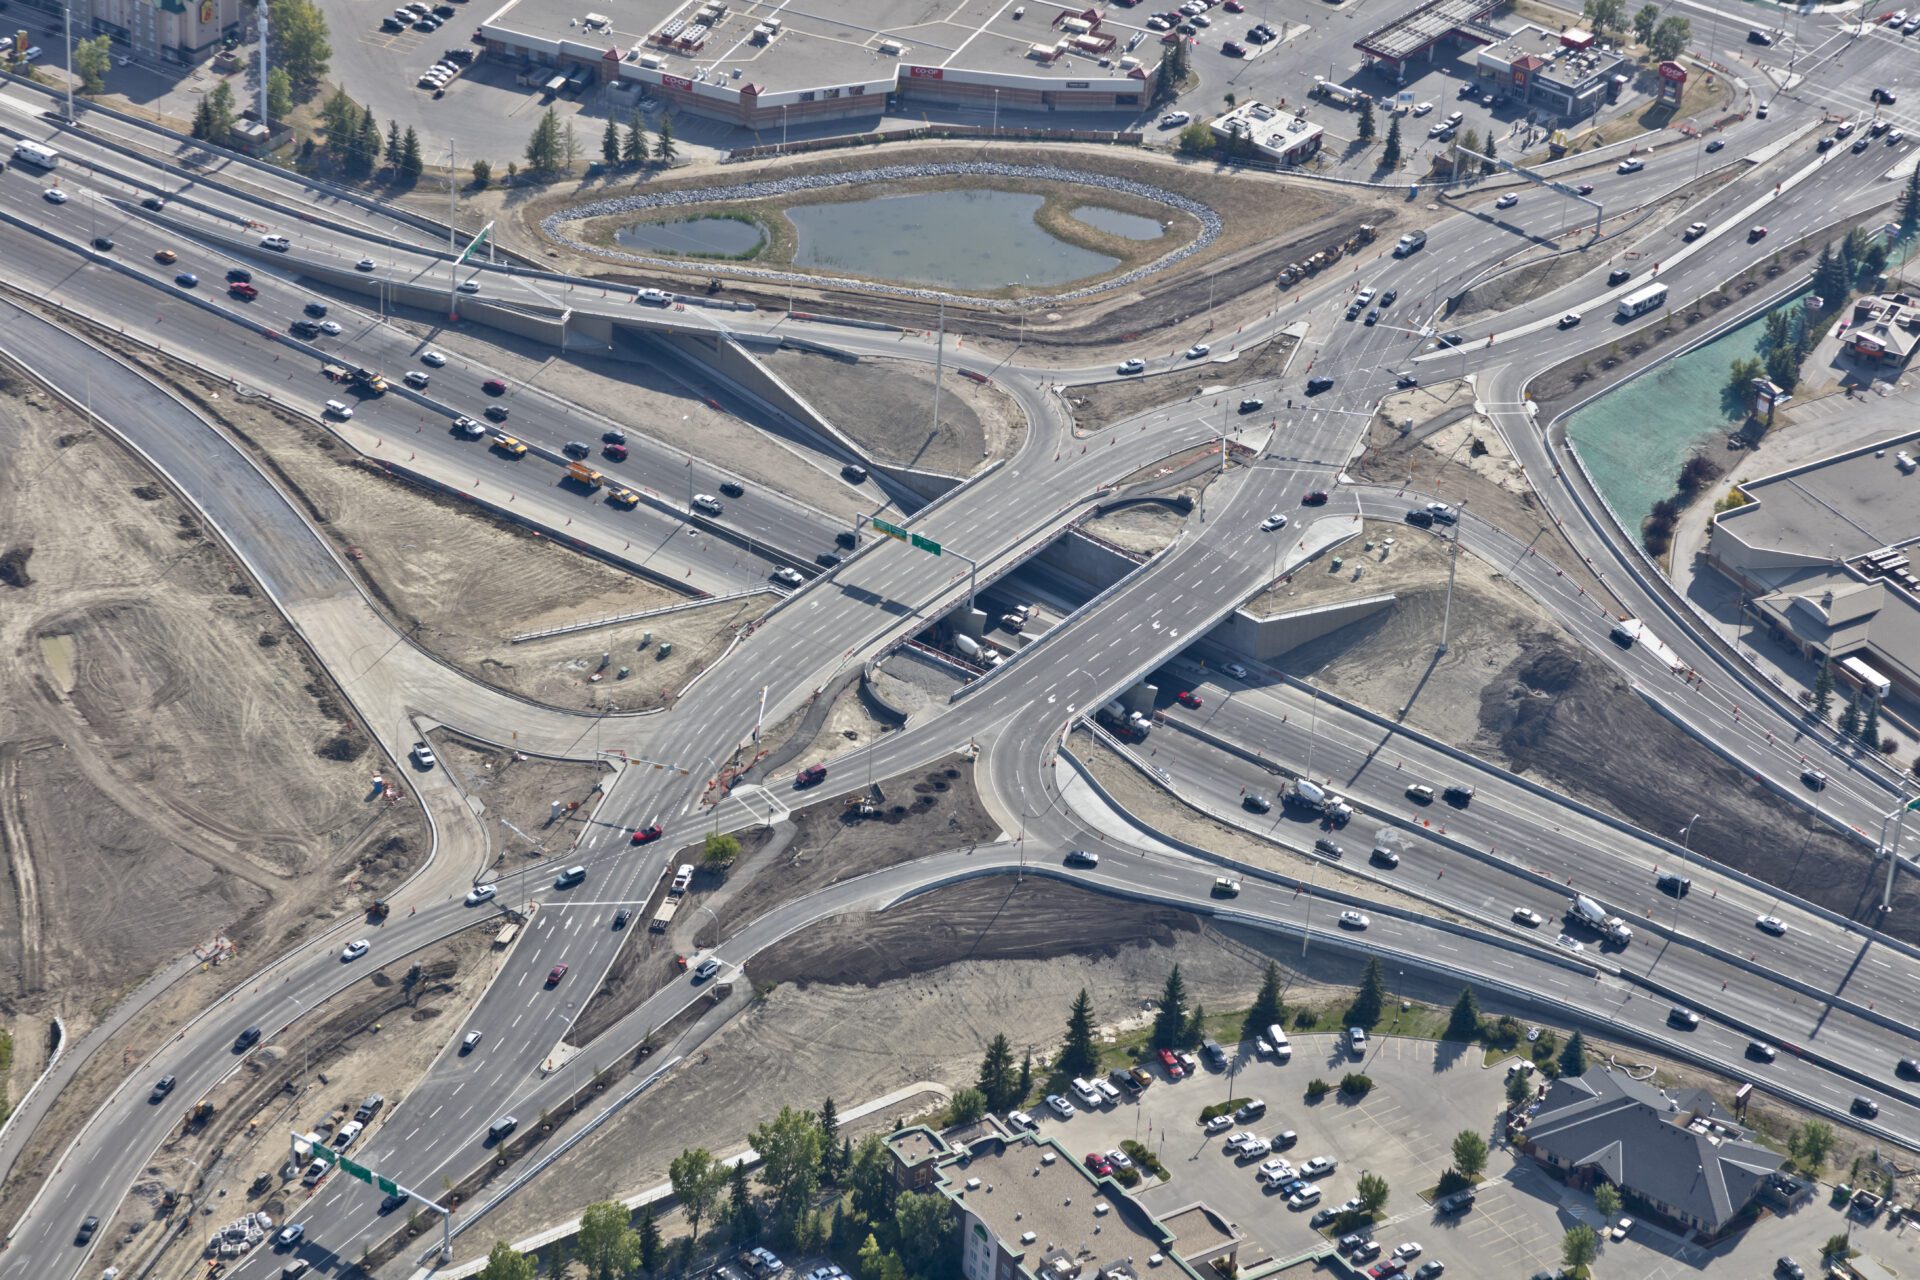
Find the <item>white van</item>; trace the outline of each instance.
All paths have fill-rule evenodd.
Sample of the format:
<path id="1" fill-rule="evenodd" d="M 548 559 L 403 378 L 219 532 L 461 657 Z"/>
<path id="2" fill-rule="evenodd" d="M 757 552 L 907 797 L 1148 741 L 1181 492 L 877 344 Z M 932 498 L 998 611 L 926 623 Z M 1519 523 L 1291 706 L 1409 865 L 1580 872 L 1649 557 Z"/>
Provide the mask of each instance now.
<path id="1" fill-rule="evenodd" d="M 1276 1057 L 1283 1061 L 1290 1059 L 1291 1053 L 1291 1047 L 1287 1035 L 1279 1024 L 1272 1024 L 1267 1028 L 1266 1038 L 1273 1048 Z"/>
<path id="2" fill-rule="evenodd" d="M 353 408 L 340 400 L 328 399 L 324 405 L 325 415 L 344 420 L 353 418 Z"/>
<path id="3" fill-rule="evenodd" d="M 1102 1100 L 1109 1106 L 1118 1105 L 1122 1098 L 1119 1088 L 1109 1079 L 1101 1078 L 1093 1082 Z"/>
<path id="4" fill-rule="evenodd" d="M 1086 1078 L 1074 1078 L 1071 1083 L 1073 1093 L 1079 1100 L 1090 1107 L 1099 1107 L 1103 1100 L 1102 1096 Z"/>

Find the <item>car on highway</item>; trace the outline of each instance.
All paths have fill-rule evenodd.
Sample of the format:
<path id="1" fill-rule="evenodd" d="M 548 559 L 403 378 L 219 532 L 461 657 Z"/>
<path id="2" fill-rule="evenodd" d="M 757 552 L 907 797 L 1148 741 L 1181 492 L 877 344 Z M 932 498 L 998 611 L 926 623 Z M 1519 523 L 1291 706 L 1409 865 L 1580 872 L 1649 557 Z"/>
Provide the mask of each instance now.
<path id="1" fill-rule="evenodd" d="M 1398 868 L 1401 861 L 1401 855 L 1396 851 L 1383 847 L 1375 847 L 1370 854 L 1370 862 L 1391 869 Z"/>
<path id="2" fill-rule="evenodd" d="M 1081 849 L 1072 849 L 1067 852 L 1064 861 L 1068 865 L 1086 866 L 1090 867 L 1099 865 L 1100 857 L 1097 852 Z"/>
<path id="3" fill-rule="evenodd" d="M 1629 158 L 1621 161 L 1616 170 L 1618 174 L 1630 174 L 1644 169 L 1646 162 L 1637 158 Z"/>
<path id="4" fill-rule="evenodd" d="M 234 281 L 229 283 L 228 290 L 229 294 L 240 299 L 250 301 L 258 297 L 258 289 L 253 285 L 244 281 Z"/>
<path id="5" fill-rule="evenodd" d="M 1285 513 L 1274 513 L 1261 523 L 1261 529 L 1265 531 L 1273 531 L 1286 527 L 1290 519 Z"/>
<path id="6" fill-rule="evenodd" d="M 364 257 L 356 262 L 356 270 L 364 272 L 370 272 L 376 269 L 376 263 L 370 258 Z"/>
<path id="7" fill-rule="evenodd" d="M 816 763 L 801 770 L 796 776 L 794 785 L 796 789 L 803 789 L 814 786 L 825 780 L 828 775 L 827 766 L 823 763 Z"/>
<path id="8" fill-rule="evenodd" d="M 1335 840 L 1323 837 L 1316 839 L 1314 846 L 1315 850 L 1331 858 L 1340 858 L 1343 854 L 1342 848 Z"/>
<path id="9" fill-rule="evenodd" d="M 1690 892 L 1692 879 L 1673 873 L 1662 873 L 1656 879 L 1657 889 L 1673 897 L 1686 897 Z"/>
<path id="10" fill-rule="evenodd" d="M 377 1211 L 380 1216 L 384 1216 L 407 1203 L 411 1198 L 411 1193 L 404 1190 L 398 1190 L 384 1197 Z"/>
<path id="11" fill-rule="evenodd" d="M 1456 348 L 1463 344 L 1465 340 L 1464 335 L 1457 331 L 1449 331 L 1440 335 L 1436 341 L 1440 346 L 1448 348 Z"/>
<path id="12" fill-rule="evenodd" d="M 1264 400 L 1256 396 L 1248 396 L 1239 401 L 1238 412 L 1243 415 L 1259 411 L 1264 405 Z"/>
<path id="13" fill-rule="evenodd" d="M 1669 1024 L 1689 1030 L 1696 1029 L 1700 1022 L 1700 1014 L 1684 1006 L 1676 1005 L 1670 1008 L 1667 1020 Z"/>
<path id="14" fill-rule="evenodd" d="M 1568 934 L 1562 933 L 1556 937 L 1556 945 L 1572 954 L 1579 954 L 1584 952 L 1584 943 Z"/>
<path id="15" fill-rule="evenodd" d="M 415 763 L 422 769 L 431 769 L 437 764 L 437 759 L 429 744 L 424 741 L 417 741 L 412 744 L 410 754 Z"/>
<path id="16" fill-rule="evenodd" d="M 1748 1057 L 1760 1061 L 1770 1063 L 1776 1060 L 1778 1052 L 1777 1048 L 1768 1042 L 1756 1039 L 1749 1042 L 1746 1047 L 1746 1053 Z"/>
<path id="17" fill-rule="evenodd" d="M 162 264 L 173 264 L 177 259 L 177 255 L 173 250 L 164 248 L 156 251 L 153 256 L 155 261 Z"/>
<path id="18" fill-rule="evenodd" d="M 1908 1057 L 1902 1057 L 1896 1065 L 1896 1074 L 1902 1078 L 1909 1079 L 1920 1079 L 1920 1058 Z"/>
<path id="19" fill-rule="evenodd" d="M 419 370 L 411 370 L 406 372 L 403 379 L 408 386 L 417 389 L 423 389 L 429 385 L 431 375 Z"/>
<path id="20" fill-rule="evenodd" d="M 1203 704 L 1203 699 L 1190 691 L 1183 690 L 1176 693 L 1176 700 L 1183 706 L 1194 709 L 1200 708 Z"/>
<path id="21" fill-rule="evenodd" d="M 421 362 L 436 369 L 443 366 L 447 363 L 447 356 L 438 350 L 430 349 L 420 355 Z"/>
<path id="22" fill-rule="evenodd" d="M 1705 151 L 1710 154 L 1717 152 L 1725 147 L 1726 144 L 1724 139 L 1716 138 L 1711 140 L 1706 144 Z"/>
<path id="23" fill-rule="evenodd" d="M 1879 1104 L 1872 1099 L 1863 1095 L 1856 1095 L 1851 1100 L 1850 1109 L 1853 1113 L 1868 1118 L 1877 1118 L 1880 1111 Z"/>
<path id="24" fill-rule="evenodd" d="M 95 236 L 92 241 L 92 246 L 97 250 L 103 252 L 111 252 L 115 246 L 114 240 L 107 236 Z"/>
<path id="25" fill-rule="evenodd" d="M 1324 505 L 1329 499 L 1329 493 L 1324 490 L 1311 490 L 1304 494 L 1301 500 L 1303 506 L 1315 506 Z"/>
<path id="26" fill-rule="evenodd" d="M 370 944 L 365 938 L 348 943 L 342 950 L 340 958 L 343 963 L 354 961 L 366 954 L 370 948 Z"/>
<path id="27" fill-rule="evenodd" d="M 1593 183 L 1581 183 L 1575 189 L 1577 194 L 1582 195 L 1589 195 L 1596 189 Z"/>
<path id="28" fill-rule="evenodd" d="M 1709 225 L 1703 221 L 1697 221 L 1687 226 L 1682 238 L 1687 241 L 1695 240 L 1706 233 Z"/>
<path id="29" fill-rule="evenodd" d="M 1508 193 L 1496 200 L 1494 205 L 1496 209 L 1504 210 L 1515 206 L 1520 202 L 1520 196 L 1516 193 Z"/>
<path id="30" fill-rule="evenodd" d="M 1243 681 L 1249 679 L 1249 670 L 1244 666 L 1236 662 L 1230 662 L 1223 665 L 1222 670 L 1232 678 Z"/>
<path id="31" fill-rule="evenodd" d="M 328 312 L 327 304 L 317 301 L 308 301 L 303 308 L 304 314 L 315 319 L 324 318 Z"/>
<path id="32" fill-rule="evenodd" d="M 1817 769 L 1809 768 L 1804 770 L 1801 775 L 1801 781 L 1810 789 L 1817 791 L 1824 790 L 1828 784 L 1828 775 Z"/>
<path id="33" fill-rule="evenodd" d="M 262 1034 L 261 1028 L 257 1026 L 250 1026 L 244 1030 L 237 1036 L 233 1046 L 233 1052 L 242 1053 L 259 1042 Z"/>
<path id="34" fill-rule="evenodd" d="M 1074 1107 L 1064 1096 L 1057 1094 L 1048 1094 L 1045 1099 L 1046 1104 L 1061 1120 L 1070 1119 L 1075 1113 Z"/>
<path id="35" fill-rule="evenodd" d="M 354 415 L 353 407 L 338 399 L 327 399 L 323 405 L 323 411 L 325 415 L 342 420 L 350 420 Z"/>
<path id="36" fill-rule="evenodd" d="M 70 198 L 69 192 L 57 187 L 51 187 L 43 190 L 43 197 L 46 201 L 57 204 L 65 204 Z"/>
<path id="37" fill-rule="evenodd" d="M 1117 366 L 1116 373 L 1123 375 L 1129 375 L 1143 373 L 1146 367 L 1145 360 L 1138 358 L 1129 358 Z"/>
<path id="38" fill-rule="evenodd" d="M 470 278 L 459 283 L 457 287 L 459 292 L 467 294 L 478 294 L 481 290 L 481 283 L 476 279 Z"/>
<path id="39" fill-rule="evenodd" d="M 602 455 L 613 461 L 626 461 L 629 455 L 628 445 L 617 443 L 610 443 L 602 446 Z"/>
<path id="40" fill-rule="evenodd" d="M 1370 924 L 1370 920 L 1368 916 L 1356 910 L 1347 910 L 1340 913 L 1339 920 L 1341 927 L 1356 930 L 1366 930 Z"/>
<path id="41" fill-rule="evenodd" d="M 770 576 L 776 582 L 789 587 L 798 587 L 804 584 L 804 577 L 795 569 L 789 566 L 781 566 L 773 571 Z"/>
<path id="42" fill-rule="evenodd" d="M 1582 320 L 1582 314 L 1577 311 L 1569 311 L 1561 316 L 1556 326 L 1563 330 L 1578 326 Z"/>
<path id="43" fill-rule="evenodd" d="M 1380 308 L 1376 306 L 1367 311 L 1363 324 L 1367 326 L 1372 326 L 1377 324 L 1381 313 Z"/>
<path id="44" fill-rule="evenodd" d="M 693 971 L 692 980 L 696 983 L 704 982 L 714 977 L 720 972 L 722 965 L 717 958 L 709 956 L 701 961 L 699 965 Z"/>
<path id="45" fill-rule="evenodd" d="M 287 252 L 290 248 L 290 241 L 286 236 L 275 234 L 270 234 L 261 238 L 260 243 L 261 247 L 280 252 Z"/>
<path id="46" fill-rule="evenodd" d="M 1258 792 L 1249 790 L 1242 797 L 1243 808 L 1256 813 L 1265 814 L 1271 811 L 1271 801 Z"/>
<path id="47" fill-rule="evenodd" d="M 176 274 L 174 280 L 177 285 L 186 288 L 196 287 L 199 279 L 195 273 L 187 271 L 183 271 Z"/>
<path id="48" fill-rule="evenodd" d="M 1784 921 L 1774 915 L 1761 915 L 1755 920 L 1756 927 L 1765 932 L 1775 936 L 1783 936 L 1787 931 L 1787 926 Z"/>
<path id="49" fill-rule="evenodd" d="M 167 206 L 162 198 L 155 196 L 150 196 L 140 200 L 140 206 L 151 211 L 161 211 Z"/>
<path id="50" fill-rule="evenodd" d="M 1750 228 L 1748 235 L 1749 243 L 1756 242 L 1766 237 L 1768 233 L 1768 228 L 1762 225 L 1756 225 Z"/>
<path id="51" fill-rule="evenodd" d="M 482 382 L 482 389 L 485 394 L 497 397 L 505 394 L 508 389 L 508 384 L 504 380 L 497 378 L 490 378 Z"/>
<path id="52" fill-rule="evenodd" d="M 1884 138 L 1888 145 L 1895 145 L 1904 140 L 1904 134 L 1902 130 L 1896 128 L 1889 131 Z"/>
<path id="53" fill-rule="evenodd" d="M 553 987 L 563 980 L 569 969 L 568 963 L 562 962 L 553 966 L 546 978 L 547 987 Z"/>
<path id="54" fill-rule="evenodd" d="M 1311 396 L 1332 388 L 1335 380 L 1330 376 L 1324 375 L 1316 375 L 1308 379 L 1306 385 L 1306 394 Z"/>
<path id="55" fill-rule="evenodd" d="M 493 883 L 474 885 L 465 897 L 465 905 L 476 906 L 495 898 L 499 887 Z"/>
<path id="56" fill-rule="evenodd" d="M 1185 358 L 1189 360 L 1199 359 L 1208 356 L 1211 350 L 1210 344 L 1205 343 L 1196 343 L 1185 352 Z"/>
<path id="57" fill-rule="evenodd" d="M 1529 908 L 1523 906 L 1515 908 L 1512 914 L 1512 919 L 1516 922 L 1531 928 L 1538 928 L 1543 922 L 1543 918 L 1540 913 Z"/>

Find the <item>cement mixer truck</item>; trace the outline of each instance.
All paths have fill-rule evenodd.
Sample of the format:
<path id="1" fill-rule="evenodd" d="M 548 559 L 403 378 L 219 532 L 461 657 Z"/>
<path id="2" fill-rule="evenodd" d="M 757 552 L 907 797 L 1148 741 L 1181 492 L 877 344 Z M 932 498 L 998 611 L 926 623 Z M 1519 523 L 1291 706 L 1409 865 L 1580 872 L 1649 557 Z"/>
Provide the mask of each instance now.
<path id="1" fill-rule="evenodd" d="M 1151 728 L 1151 718 L 1140 712 L 1129 712 L 1119 700 L 1112 700 L 1099 711 L 1099 719 L 1112 731 L 1123 738 L 1132 739 L 1144 739 Z"/>
<path id="2" fill-rule="evenodd" d="M 1353 811 L 1350 805 L 1325 787 L 1305 779 L 1296 779 L 1280 794 L 1284 805 L 1316 813 L 1333 826 L 1343 826 L 1351 819 Z"/>
<path id="3" fill-rule="evenodd" d="M 1584 925 L 1601 935 L 1603 946 L 1625 947 L 1631 943 L 1633 931 L 1621 918 L 1610 914 L 1595 900 L 1584 895 L 1578 895 L 1572 899 L 1565 918 L 1568 922 Z"/>

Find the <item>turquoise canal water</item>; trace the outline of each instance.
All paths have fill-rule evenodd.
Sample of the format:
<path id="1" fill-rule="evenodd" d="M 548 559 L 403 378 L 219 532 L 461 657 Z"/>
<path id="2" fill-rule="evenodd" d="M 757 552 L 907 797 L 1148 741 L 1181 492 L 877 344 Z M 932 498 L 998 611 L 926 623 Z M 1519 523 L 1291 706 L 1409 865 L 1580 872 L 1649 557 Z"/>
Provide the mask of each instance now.
<path id="1" fill-rule="evenodd" d="M 1702 442 L 1723 440 L 1741 415 L 1728 415 L 1721 399 L 1733 360 L 1755 357 L 1764 328 L 1764 313 L 1707 344 L 1673 360 L 1586 405 L 1568 419 L 1567 432 L 1598 489 L 1623 523 L 1633 530 L 1659 500 L 1674 495 L 1679 468 Z M 1776 309 L 1791 310 L 1801 305 L 1798 295 Z"/>

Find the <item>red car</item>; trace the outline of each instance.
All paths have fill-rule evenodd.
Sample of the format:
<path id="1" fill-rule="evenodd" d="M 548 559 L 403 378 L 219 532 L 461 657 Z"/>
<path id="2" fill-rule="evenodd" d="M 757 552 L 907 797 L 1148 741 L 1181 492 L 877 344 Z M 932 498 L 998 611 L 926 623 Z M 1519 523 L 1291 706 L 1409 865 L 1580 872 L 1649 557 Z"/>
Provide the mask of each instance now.
<path id="1" fill-rule="evenodd" d="M 1406 1263 L 1399 1259 L 1389 1259 L 1375 1264 L 1369 1268 L 1367 1274 L 1374 1280 L 1390 1280 L 1401 1275 L 1406 1270 Z"/>
<path id="2" fill-rule="evenodd" d="M 1183 690 L 1176 694 L 1176 700 L 1184 706 L 1197 709 L 1202 706 L 1202 699 L 1189 691 Z"/>
<path id="3" fill-rule="evenodd" d="M 1227 12 L 1237 14 L 1245 12 L 1245 7 L 1241 0 L 1225 0 L 1223 7 Z"/>
<path id="4" fill-rule="evenodd" d="M 1087 1169 L 1097 1177 L 1105 1177 L 1110 1175 L 1112 1171 L 1111 1166 L 1106 1157 L 1098 1152 L 1090 1152 L 1084 1158 L 1084 1163 Z"/>
<path id="5" fill-rule="evenodd" d="M 823 764 L 817 763 L 801 770 L 796 776 L 794 787 L 801 789 L 813 786 L 825 780 L 827 776 L 827 767 Z"/>
<path id="6" fill-rule="evenodd" d="M 636 845 L 641 845 L 649 843 L 659 838 L 662 833 L 662 828 L 656 824 L 651 826 L 634 830 L 631 837 L 631 844 Z"/>
<path id="7" fill-rule="evenodd" d="M 1165 1072 L 1169 1079 L 1174 1080 L 1184 1079 L 1185 1072 L 1173 1051 L 1163 1048 L 1158 1051 L 1158 1057 Z"/>
<path id="8" fill-rule="evenodd" d="M 1327 492 L 1322 490 L 1315 490 L 1307 493 L 1303 498 L 1303 504 L 1315 506 L 1325 504 L 1328 500 L 1329 496 Z"/>
<path id="9" fill-rule="evenodd" d="M 253 300 L 259 295 L 256 287 L 249 283 L 237 281 L 229 284 L 228 291 L 231 295 L 244 300 Z"/>
<path id="10" fill-rule="evenodd" d="M 486 380 L 483 384 L 483 390 L 487 395 L 498 396 L 503 395 L 507 390 L 507 383 L 503 380 L 495 378 Z"/>
<path id="11" fill-rule="evenodd" d="M 616 443 L 603 446 L 603 454 L 608 458 L 615 461 L 625 461 L 628 457 L 628 446 Z"/>
<path id="12" fill-rule="evenodd" d="M 1749 242 L 1755 242 L 1765 237 L 1768 233 L 1768 227 L 1758 225 L 1751 228 L 1749 232 Z"/>
<path id="13" fill-rule="evenodd" d="M 551 987 L 556 986 L 564 977 L 568 971 L 568 965 L 563 962 L 554 966 L 549 973 L 546 980 L 546 986 Z"/>

